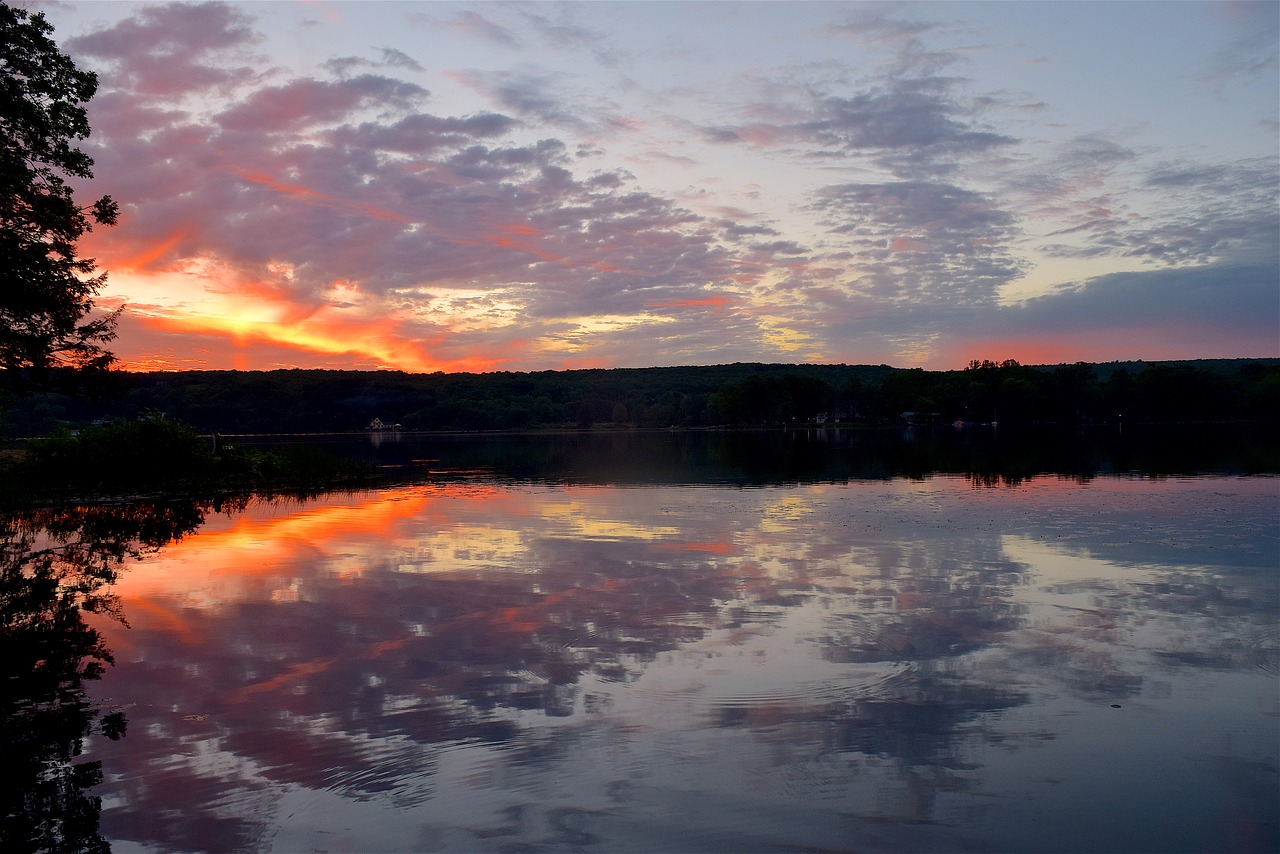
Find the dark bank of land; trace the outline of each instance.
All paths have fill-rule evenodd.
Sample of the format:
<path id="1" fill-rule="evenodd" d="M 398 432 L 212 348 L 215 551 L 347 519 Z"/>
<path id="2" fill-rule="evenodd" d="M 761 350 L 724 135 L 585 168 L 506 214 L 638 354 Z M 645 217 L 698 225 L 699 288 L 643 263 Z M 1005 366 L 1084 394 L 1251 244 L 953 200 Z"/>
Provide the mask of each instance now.
<path id="1" fill-rule="evenodd" d="M 862 365 L 762 364 L 470 374 L 414 374 L 392 371 L 277 370 L 261 372 L 199 371 L 168 373 L 113 372 L 90 385 L 69 374 L 45 388 L 10 397 L 0 408 L 0 435 L 12 437 L 47 436 L 87 424 L 160 412 L 203 433 L 292 433 L 361 431 L 376 423 L 409 431 L 487 431 L 608 427 L 636 428 L 761 426 L 802 422 L 884 427 L 907 419 L 929 423 L 1059 424 L 1197 422 L 1280 419 L 1280 358 L 1023 366 L 1013 362 L 973 362 L 962 370 L 938 371 Z"/>
<path id="2" fill-rule="evenodd" d="M 327 489 L 373 483 L 376 471 L 366 463 L 310 445 L 298 444 L 265 449 L 213 442 L 182 421 L 151 415 L 135 419 L 114 419 L 104 423 L 86 425 L 74 431 L 63 429 L 51 436 L 24 443 L 23 448 L 0 455 L 0 510 L 36 504 L 79 502 L 117 498 L 166 497 L 198 497 L 211 500 L 248 494 L 308 496 Z"/>
<path id="3" fill-rule="evenodd" d="M 308 494 L 335 488 L 368 486 L 429 456 L 442 466 L 578 477 L 596 453 L 607 466 L 655 466 L 655 453 L 676 453 L 680 472 L 708 456 L 721 468 L 726 455 L 745 462 L 734 476 L 751 483 L 753 465 L 786 469 L 786 477 L 838 477 L 844 465 L 848 476 L 868 476 L 867 466 L 905 473 L 951 470 L 1005 477 L 1048 471 L 1083 473 L 1135 468 L 1145 471 L 1276 471 L 1275 442 L 1256 441 L 1280 420 L 1280 359 L 1030 366 L 974 362 L 964 370 L 937 372 L 877 366 L 733 364 L 724 366 L 517 373 L 415 375 L 396 372 L 323 371 L 112 373 L 96 386 L 77 373 L 56 377 L 53 385 L 7 398 L 0 429 L 7 438 L 36 436 L 0 449 L 0 507 L 143 496 L 218 498 L 239 494 Z M 634 444 L 582 448 L 572 437 L 642 437 L 653 428 L 742 428 L 764 436 L 761 427 L 812 428 L 846 426 L 861 440 L 836 454 L 792 442 L 782 446 L 718 431 L 685 434 L 726 437 L 715 446 Z M 967 438 L 898 446 L 887 426 L 930 425 Z M 418 439 L 387 444 L 319 436 L 298 441 L 297 434 L 349 434 L 370 430 L 371 422 Z M 1231 440 L 1170 429 L 1225 423 L 1250 429 Z M 1123 447 L 1096 449 L 1070 433 L 1119 436 L 1123 427 Z M 556 442 L 517 442 L 511 434 L 562 436 Z M 953 431 L 949 427 L 997 423 L 999 431 Z M 574 460 L 575 472 L 557 470 L 558 456 Z M 293 434 L 281 441 L 235 434 Z M 492 434 L 490 444 L 460 441 Z M 1231 445 L 1237 458 L 1218 459 Z M 812 450 L 815 460 L 795 458 Z"/>

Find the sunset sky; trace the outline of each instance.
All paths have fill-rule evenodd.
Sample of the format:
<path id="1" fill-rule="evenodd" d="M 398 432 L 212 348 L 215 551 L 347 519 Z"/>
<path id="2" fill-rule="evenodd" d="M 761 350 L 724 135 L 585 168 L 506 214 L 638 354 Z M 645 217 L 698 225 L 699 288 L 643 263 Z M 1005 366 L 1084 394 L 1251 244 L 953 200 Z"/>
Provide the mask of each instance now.
<path id="1" fill-rule="evenodd" d="M 127 304 L 114 348 L 126 368 L 151 369 L 306 367 L 470 371 L 768 362 L 850 362 L 951 369 L 982 358 L 1030 363 L 1280 355 L 1280 3 L 1255 3 L 517 3 L 313 2 L 193 3 L 21 2 L 47 16 L 63 49 L 101 79 L 89 108 L 96 176 L 82 196 L 110 193 L 122 206 L 119 226 L 95 231 L 80 247 L 111 275 L 101 305 Z"/>

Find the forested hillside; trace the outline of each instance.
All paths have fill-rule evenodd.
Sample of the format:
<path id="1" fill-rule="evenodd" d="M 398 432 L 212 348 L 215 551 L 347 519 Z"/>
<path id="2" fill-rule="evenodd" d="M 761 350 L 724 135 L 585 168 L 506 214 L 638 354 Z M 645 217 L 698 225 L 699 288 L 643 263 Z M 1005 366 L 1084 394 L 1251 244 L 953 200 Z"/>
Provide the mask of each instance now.
<path id="1" fill-rule="evenodd" d="M 63 426 L 150 412 L 163 413 L 211 433 L 362 431 L 374 419 L 409 430 L 510 430 L 543 428 L 752 426 L 812 422 L 876 425 L 899 423 L 906 412 L 914 422 L 1029 422 L 1200 421 L 1280 418 L 1280 359 L 1030 366 L 1013 363 L 973 362 L 964 370 L 940 372 L 882 366 L 737 364 L 716 366 L 472 374 L 286 370 L 264 372 L 202 371 L 171 373 L 115 373 L 92 395 L 65 387 L 11 396 L 4 404 L 0 431 L 9 436 L 45 435 Z"/>

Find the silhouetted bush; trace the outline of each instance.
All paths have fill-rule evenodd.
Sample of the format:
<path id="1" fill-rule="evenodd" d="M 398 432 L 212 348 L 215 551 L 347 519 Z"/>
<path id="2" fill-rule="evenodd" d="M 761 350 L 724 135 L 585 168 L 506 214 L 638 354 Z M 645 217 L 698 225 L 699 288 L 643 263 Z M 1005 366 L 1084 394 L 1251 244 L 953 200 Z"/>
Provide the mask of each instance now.
<path id="1" fill-rule="evenodd" d="M 101 496 L 153 490 L 207 492 L 286 489 L 310 489 L 374 476 L 371 466 L 310 445 L 289 445 L 267 450 L 226 445 L 216 448 L 212 437 L 201 436 L 187 423 L 153 414 L 133 420 L 119 420 L 87 426 L 75 432 L 63 429 L 51 437 L 30 442 L 24 453 L 7 462 L 0 499 L 13 501 L 71 490 Z"/>

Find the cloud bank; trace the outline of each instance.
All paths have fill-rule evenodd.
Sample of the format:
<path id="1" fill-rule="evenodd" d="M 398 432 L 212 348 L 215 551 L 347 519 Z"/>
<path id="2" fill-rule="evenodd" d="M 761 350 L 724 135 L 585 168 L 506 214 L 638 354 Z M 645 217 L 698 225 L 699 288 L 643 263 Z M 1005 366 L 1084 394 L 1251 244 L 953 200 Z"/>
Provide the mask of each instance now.
<path id="1" fill-rule="evenodd" d="M 455 371 L 762 361 L 847 361 L 955 367 L 971 358 L 1088 359 L 1279 355 L 1280 168 L 1274 152 L 1180 142 L 1163 146 L 1124 124 L 1055 115 L 1052 97 L 992 84 L 988 66 L 1003 54 L 973 38 L 979 22 L 927 19 L 934 8 L 826 5 L 780 35 L 787 51 L 727 65 L 708 47 L 706 80 L 671 78 L 716 20 L 744 38 L 767 33 L 778 3 L 693 9 L 681 36 L 655 35 L 654 8 L 612 5 L 613 17 L 588 6 L 336 5 L 323 21 L 280 7 L 208 2 L 118 7 L 106 22 L 50 13 L 65 49 L 102 79 L 90 109 L 96 192 L 110 192 L 123 206 L 120 226 L 92 234 L 86 248 L 112 276 L 107 300 L 130 305 L 116 348 L 130 365 L 161 368 L 313 366 Z M 1226 71 L 1224 47 L 1246 37 L 1228 21 L 1219 48 L 1204 54 L 1206 87 L 1276 86 L 1244 68 Z M 1259 48 L 1249 54 L 1262 68 L 1275 58 Z M 1241 111 L 1255 127 L 1269 117 Z M 1065 15 L 1103 11 L 1060 7 Z"/>

